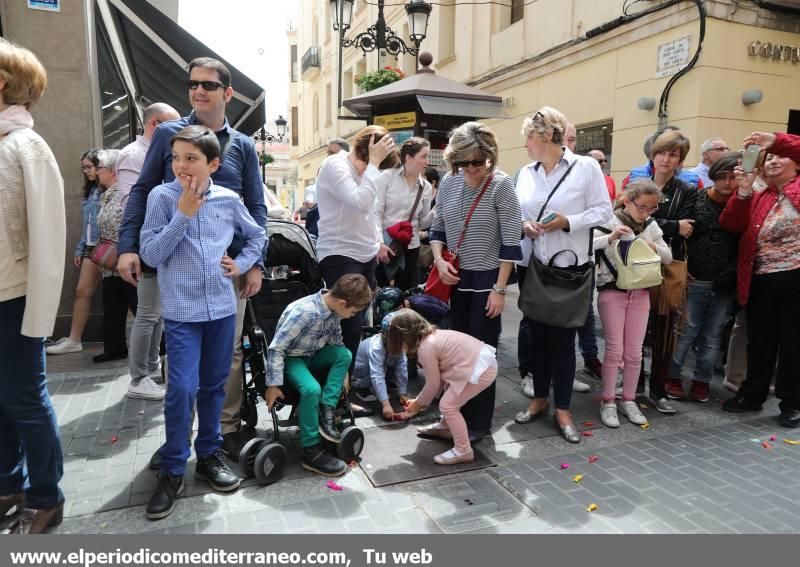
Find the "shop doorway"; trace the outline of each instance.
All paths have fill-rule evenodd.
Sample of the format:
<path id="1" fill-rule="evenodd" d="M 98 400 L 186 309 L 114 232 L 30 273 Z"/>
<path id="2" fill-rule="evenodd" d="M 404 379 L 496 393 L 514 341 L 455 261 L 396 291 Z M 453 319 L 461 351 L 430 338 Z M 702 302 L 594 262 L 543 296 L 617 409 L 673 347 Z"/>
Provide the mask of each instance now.
<path id="1" fill-rule="evenodd" d="M 787 126 L 787 133 L 796 135 L 800 135 L 800 110 L 789 110 L 789 116 Z"/>

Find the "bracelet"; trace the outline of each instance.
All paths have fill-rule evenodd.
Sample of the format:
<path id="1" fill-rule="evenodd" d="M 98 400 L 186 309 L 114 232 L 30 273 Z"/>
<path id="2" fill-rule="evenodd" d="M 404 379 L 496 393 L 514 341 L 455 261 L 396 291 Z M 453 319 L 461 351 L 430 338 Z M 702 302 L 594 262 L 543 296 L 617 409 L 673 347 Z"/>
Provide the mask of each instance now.
<path id="1" fill-rule="evenodd" d="M 746 199 L 752 196 L 753 192 L 752 189 L 749 193 L 745 194 L 741 193 L 741 192 L 738 188 L 737 190 L 737 197 L 741 199 Z"/>
<path id="2" fill-rule="evenodd" d="M 492 289 L 492 291 L 498 293 L 502 295 L 506 295 L 507 291 L 507 287 L 501 287 L 496 284 L 493 284 Z"/>

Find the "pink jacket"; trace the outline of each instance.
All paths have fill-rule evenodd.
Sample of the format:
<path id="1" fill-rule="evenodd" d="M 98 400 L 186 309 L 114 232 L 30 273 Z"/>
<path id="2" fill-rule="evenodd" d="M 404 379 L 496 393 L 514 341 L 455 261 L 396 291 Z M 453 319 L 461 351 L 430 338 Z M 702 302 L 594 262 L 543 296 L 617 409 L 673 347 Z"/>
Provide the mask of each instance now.
<path id="1" fill-rule="evenodd" d="M 481 341 L 461 332 L 446 330 L 436 330 L 422 341 L 418 349 L 418 360 L 425 372 L 425 385 L 417 398 L 418 404 L 423 407 L 429 406 L 433 399 L 445 386 L 454 389 L 455 393 L 460 394 L 468 383 L 484 343 Z"/>

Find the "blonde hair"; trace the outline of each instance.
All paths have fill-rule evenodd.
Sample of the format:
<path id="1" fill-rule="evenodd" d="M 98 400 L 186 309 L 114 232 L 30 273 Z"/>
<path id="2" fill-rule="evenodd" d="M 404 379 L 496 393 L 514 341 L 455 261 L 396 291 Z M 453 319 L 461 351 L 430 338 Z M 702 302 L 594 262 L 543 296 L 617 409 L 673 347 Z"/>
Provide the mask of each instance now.
<path id="1" fill-rule="evenodd" d="M 650 159 L 654 159 L 657 154 L 666 151 L 677 151 L 680 155 L 681 163 L 686 157 L 690 148 L 690 141 L 680 130 L 671 130 L 665 132 L 658 136 L 651 146 L 650 154 Z"/>
<path id="2" fill-rule="evenodd" d="M 659 203 L 662 201 L 663 195 L 661 191 L 655 183 L 651 179 L 645 178 L 636 178 L 627 184 L 623 192 L 623 196 L 628 202 L 633 201 L 643 195 L 655 195 Z M 617 209 L 624 207 L 623 199 L 619 199 L 613 208 Z"/>
<path id="3" fill-rule="evenodd" d="M 523 124 L 521 133 L 527 138 L 533 134 L 535 134 L 545 141 L 559 145 L 563 144 L 567 127 L 567 119 L 561 112 L 554 108 L 545 106 L 540 109 L 530 117 L 526 117 Z"/>
<path id="4" fill-rule="evenodd" d="M 405 308 L 394 312 L 394 316 L 392 317 L 386 337 L 387 348 L 390 355 L 396 356 L 402 353 L 404 345 L 408 353 L 415 354 L 422 340 L 434 332 L 436 328 L 417 312 L 410 309 Z"/>
<path id="5" fill-rule="evenodd" d="M 453 130 L 443 157 L 450 165 L 452 175 L 458 174 L 458 168 L 454 165 L 460 161 L 464 161 L 477 152 L 483 157 L 490 162 L 490 170 L 496 169 L 498 161 L 498 145 L 495 133 L 487 126 L 478 122 L 467 122 Z"/>
<path id="6" fill-rule="evenodd" d="M 357 132 L 352 142 L 352 151 L 359 160 L 365 163 L 369 163 L 369 146 L 374 136 L 374 143 L 376 143 L 387 134 L 390 132 L 382 126 L 370 125 Z M 396 150 L 389 153 L 380 164 L 378 169 L 382 170 L 397 167 L 400 163 L 400 157 Z"/>
<path id="7" fill-rule="evenodd" d="M 36 56 L 29 50 L 18 46 L 0 38 L 0 81 L 6 82 L 2 92 L 3 102 L 8 105 L 22 105 L 28 110 L 40 99 L 47 85 L 47 76 L 46 71 Z"/>

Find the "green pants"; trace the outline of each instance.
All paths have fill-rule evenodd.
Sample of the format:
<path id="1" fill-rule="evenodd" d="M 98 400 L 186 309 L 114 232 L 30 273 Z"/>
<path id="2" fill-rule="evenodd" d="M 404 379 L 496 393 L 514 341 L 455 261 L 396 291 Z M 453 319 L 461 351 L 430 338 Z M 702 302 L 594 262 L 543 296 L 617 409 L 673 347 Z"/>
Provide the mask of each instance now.
<path id="1" fill-rule="evenodd" d="M 331 407 L 336 406 L 353 356 L 346 347 L 339 345 L 327 345 L 311 357 L 286 357 L 285 362 L 285 379 L 299 392 L 300 398 L 297 409 L 300 431 L 301 446 L 305 448 L 315 446 L 321 442 L 319 431 L 319 404 Z M 322 386 L 314 375 L 322 375 L 327 370 L 327 375 Z"/>

